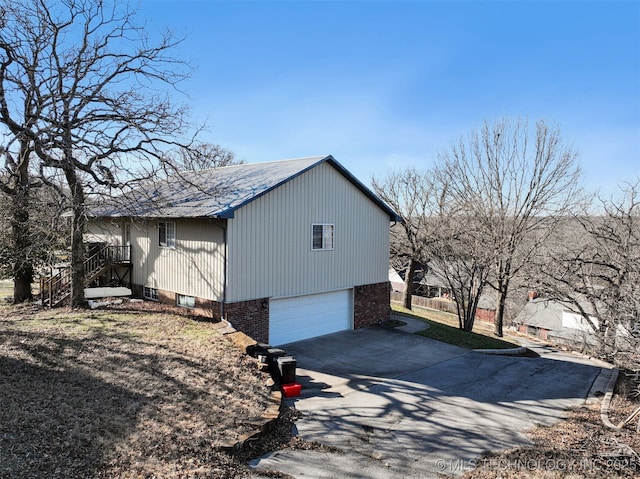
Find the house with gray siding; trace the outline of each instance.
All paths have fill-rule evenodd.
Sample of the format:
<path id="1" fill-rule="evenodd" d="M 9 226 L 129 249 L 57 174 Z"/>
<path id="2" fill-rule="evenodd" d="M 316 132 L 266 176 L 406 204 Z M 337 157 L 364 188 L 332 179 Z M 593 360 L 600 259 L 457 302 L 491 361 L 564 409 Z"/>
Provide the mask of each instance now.
<path id="1" fill-rule="evenodd" d="M 124 246 L 130 265 L 131 288 L 139 297 L 192 309 L 198 313 L 226 320 L 259 341 L 277 345 L 348 329 L 364 327 L 389 318 L 390 290 L 388 271 L 390 222 L 399 221 L 399 216 L 331 156 L 324 156 L 254 164 L 246 164 L 180 174 L 142 186 L 113 205 L 103 205 L 93 211 L 86 237 L 87 242 Z"/>
<path id="2" fill-rule="evenodd" d="M 558 345 L 563 345 L 584 350 L 588 350 L 598 345 L 598 338 L 594 330 L 598 328 L 599 322 L 596 311 L 587 300 L 580 300 L 580 309 L 588 315 L 589 321 L 585 319 L 575 304 L 553 299 L 540 297 L 534 292 L 530 292 L 528 301 L 514 319 L 513 324 L 519 332 L 531 335 Z M 616 344 L 623 350 L 627 349 L 634 342 L 631 332 L 623 324 L 616 326 L 615 335 L 610 330 L 610 337 L 615 337 Z"/>

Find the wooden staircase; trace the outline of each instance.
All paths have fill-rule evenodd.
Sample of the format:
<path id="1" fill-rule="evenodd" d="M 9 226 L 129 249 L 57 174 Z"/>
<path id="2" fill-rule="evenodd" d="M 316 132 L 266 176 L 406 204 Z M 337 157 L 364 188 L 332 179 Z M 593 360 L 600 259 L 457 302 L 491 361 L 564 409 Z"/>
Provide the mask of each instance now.
<path id="1" fill-rule="evenodd" d="M 98 248 L 93 250 L 83 264 L 85 275 L 85 287 L 92 283 L 106 272 L 110 268 L 116 265 L 126 264 L 130 267 L 130 246 L 116 246 L 107 244 L 103 244 Z M 55 307 L 60 305 L 71 296 L 71 287 L 72 269 L 71 264 L 60 268 L 57 274 L 49 276 L 42 276 L 40 279 L 40 293 L 42 305 L 46 307 Z"/>

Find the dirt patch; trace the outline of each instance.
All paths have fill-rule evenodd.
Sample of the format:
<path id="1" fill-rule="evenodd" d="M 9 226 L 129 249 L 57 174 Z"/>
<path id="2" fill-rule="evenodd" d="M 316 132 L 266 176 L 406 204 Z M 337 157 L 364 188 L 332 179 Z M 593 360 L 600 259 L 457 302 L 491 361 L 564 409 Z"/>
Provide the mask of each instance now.
<path id="1" fill-rule="evenodd" d="M 249 441 L 242 450 L 234 452 L 234 455 L 244 461 L 248 461 L 273 451 L 287 449 L 316 450 L 320 450 L 330 452 L 342 452 L 338 448 L 327 446 L 315 441 L 307 441 L 293 434 L 295 423 L 301 413 L 297 411 L 292 407 L 284 405 L 280 416 L 271 429 L 271 430 L 252 441 Z"/>
<path id="2" fill-rule="evenodd" d="M 529 432 L 529 437 L 535 444 L 530 447 L 521 447 L 497 453 L 489 453 L 476 460 L 477 467 L 464 475 L 464 479 L 494 479 L 498 477 L 505 479 L 515 478 L 522 479 L 552 479 L 569 478 L 573 479 L 636 478 L 640 476 L 640 433 L 636 432 L 637 421 L 618 431 L 606 428 L 600 418 L 600 402 L 570 410 L 566 419 L 550 427 L 538 427 Z M 640 405 L 634 396 L 626 396 L 615 395 L 612 401 L 609 416 L 613 423 L 617 424 L 628 417 Z M 625 376 L 618 383 L 618 391 L 622 387 L 627 387 Z"/>
<path id="3" fill-rule="evenodd" d="M 64 310 L 43 311 L 30 306 L 2 307 L 0 323 L 0 477 L 23 478 L 103 478 L 242 477 L 251 474 L 242 457 L 233 457 L 219 449 L 221 444 L 251 431 L 268 404 L 269 390 L 266 386 L 268 376 L 257 369 L 255 362 L 220 334 L 220 324 L 200 319 L 177 315 L 172 310 L 146 303 L 135 310 L 68 311 Z"/>

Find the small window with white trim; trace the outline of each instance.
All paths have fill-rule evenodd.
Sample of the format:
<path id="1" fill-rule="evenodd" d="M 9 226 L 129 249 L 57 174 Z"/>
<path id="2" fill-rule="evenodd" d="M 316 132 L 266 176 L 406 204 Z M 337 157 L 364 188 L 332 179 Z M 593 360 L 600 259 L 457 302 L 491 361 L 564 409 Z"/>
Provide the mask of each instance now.
<path id="1" fill-rule="evenodd" d="M 157 288 L 154 288 L 145 286 L 143 289 L 143 297 L 146 299 L 154 301 L 158 301 L 158 292 Z"/>
<path id="2" fill-rule="evenodd" d="M 313 251 L 334 250 L 334 234 L 335 224 L 312 224 L 312 236 L 311 247 Z"/>
<path id="3" fill-rule="evenodd" d="M 176 231 L 176 227 L 175 222 L 170 221 L 166 222 L 162 221 L 158 223 L 158 245 L 163 248 L 175 248 Z"/>
<path id="4" fill-rule="evenodd" d="M 192 309 L 195 308 L 195 298 L 196 297 L 179 294 L 177 296 L 177 305 L 181 307 L 188 308 Z"/>

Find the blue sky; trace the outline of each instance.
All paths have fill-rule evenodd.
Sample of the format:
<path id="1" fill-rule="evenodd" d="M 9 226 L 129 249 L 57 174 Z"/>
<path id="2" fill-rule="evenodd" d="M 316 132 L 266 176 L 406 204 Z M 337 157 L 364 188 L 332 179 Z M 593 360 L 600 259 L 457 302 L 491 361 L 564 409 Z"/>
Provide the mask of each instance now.
<path id="1" fill-rule="evenodd" d="M 383 177 L 390 170 L 406 167 L 429 168 L 454 141 L 479 127 L 483 121 L 515 116 L 558 123 L 565 138 L 579 151 L 586 187 L 609 193 L 619 181 L 640 176 L 640 1 L 406 1 L 328 0 L 322 1 L 142 0 L 140 12 L 151 25 L 168 27 L 186 38 L 177 53 L 196 67 L 191 78 L 183 85 L 194 119 L 209 125 L 201 139 L 229 148 L 249 163 L 330 153 L 368 186 L 372 176 Z"/>

